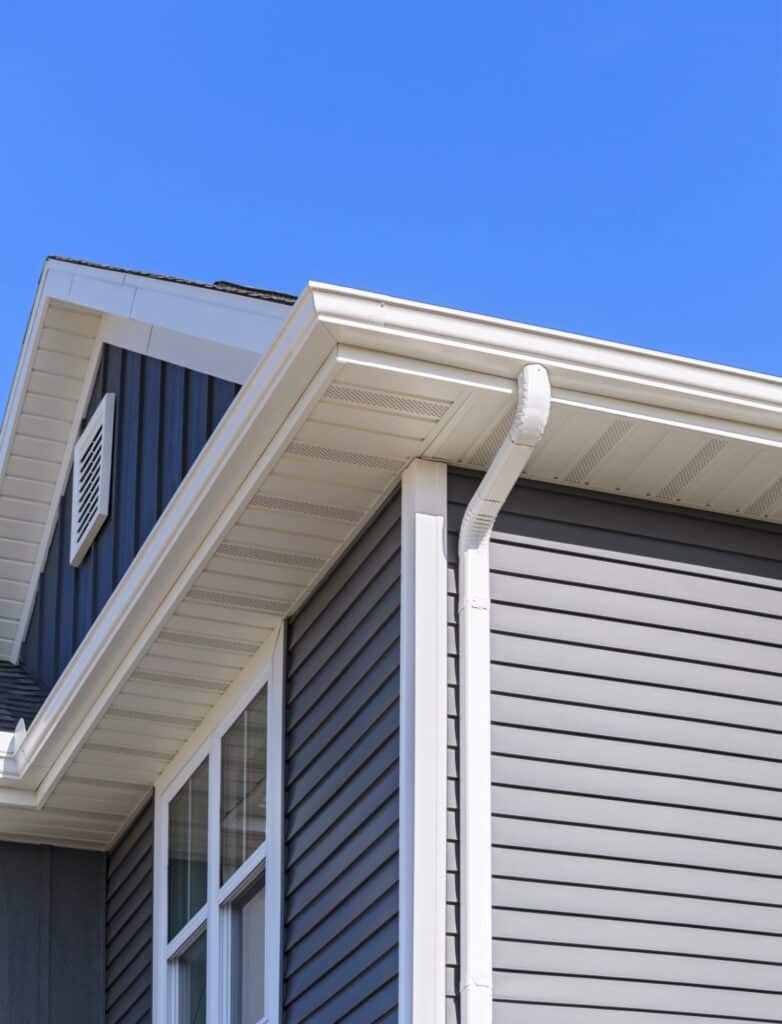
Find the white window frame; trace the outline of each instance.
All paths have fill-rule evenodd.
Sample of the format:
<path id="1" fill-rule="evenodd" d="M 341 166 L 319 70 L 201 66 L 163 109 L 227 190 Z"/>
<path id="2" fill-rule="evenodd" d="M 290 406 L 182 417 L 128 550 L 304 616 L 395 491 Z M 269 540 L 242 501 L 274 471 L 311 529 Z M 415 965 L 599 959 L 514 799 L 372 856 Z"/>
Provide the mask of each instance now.
<path id="1" fill-rule="evenodd" d="M 231 905 L 262 873 L 265 887 L 264 968 L 265 1015 L 259 1024 L 281 1024 L 283 815 L 282 810 L 283 762 L 283 712 L 285 629 L 283 623 L 263 646 L 158 780 L 155 790 L 153 989 L 153 1024 L 176 1024 L 179 994 L 174 960 L 206 929 L 207 937 L 207 957 L 206 1024 L 230 1024 Z M 224 884 L 220 885 L 220 787 L 222 738 L 262 688 L 267 687 L 267 764 L 266 839 Z M 207 902 L 171 941 L 168 937 L 168 835 L 170 803 L 205 757 L 209 757 L 208 778 Z"/>

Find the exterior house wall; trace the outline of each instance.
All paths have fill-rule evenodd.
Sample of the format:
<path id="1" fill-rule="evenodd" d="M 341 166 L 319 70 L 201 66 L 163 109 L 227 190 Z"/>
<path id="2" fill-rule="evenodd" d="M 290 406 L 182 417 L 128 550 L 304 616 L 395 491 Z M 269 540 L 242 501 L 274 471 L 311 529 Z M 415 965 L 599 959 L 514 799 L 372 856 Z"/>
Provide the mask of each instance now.
<path id="1" fill-rule="evenodd" d="M 110 514 L 78 569 L 69 565 L 72 488 L 71 477 L 60 503 L 59 516 L 43 571 L 21 656 L 22 664 L 46 693 L 50 690 L 133 559 L 181 481 L 238 390 L 238 385 L 106 344 L 84 420 L 84 426 L 106 393 L 116 394 L 114 446 Z"/>
<path id="2" fill-rule="evenodd" d="M 104 1015 L 103 945 L 104 939 L 105 858 L 103 854 L 40 845 L 0 842 L 0 1020 L 21 1024 L 102 1024 Z"/>
<path id="3" fill-rule="evenodd" d="M 492 544 L 492 771 L 495 1024 L 521 1020 L 590 1024 L 612 1020 L 656 1024 L 673 1019 L 772 1020 L 782 1019 L 782 885 L 779 878 L 782 698 L 782 532 L 777 528 L 526 483 L 515 488 L 497 522 Z M 449 1020 L 458 1020 L 458 772 L 458 708 L 455 618 L 456 540 L 463 513 L 477 480 L 452 470 L 449 477 L 451 723 L 449 813 Z"/>
<path id="4" fill-rule="evenodd" d="M 151 1021 L 152 1003 L 153 883 L 153 802 L 151 799 L 108 856 L 107 861 L 105 925 L 106 931 L 106 1024 L 147 1024 Z"/>
<path id="5" fill-rule="evenodd" d="M 400 503 L 398 496 L 386 506 L 316 593 L 290 623 L 286 699 L 286 732 L 284 934 L 284 1021 L 288 1024 L 310 1021 L 367 1024 L 396 1020 L 398 997 L 399 755 L 400 562 L 401 556 Z"/>

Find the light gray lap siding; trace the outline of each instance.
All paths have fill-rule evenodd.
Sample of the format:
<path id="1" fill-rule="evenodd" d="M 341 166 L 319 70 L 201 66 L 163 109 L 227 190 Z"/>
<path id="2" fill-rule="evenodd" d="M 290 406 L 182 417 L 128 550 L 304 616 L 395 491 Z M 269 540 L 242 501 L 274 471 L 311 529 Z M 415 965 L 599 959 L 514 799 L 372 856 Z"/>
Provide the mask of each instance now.
<path id="1" fill-rule="evenodd" d="M 106 894 L 106 1024 L 147 1024 L 151 1020 L 153 896 L 153 803 L 151 799 L 108 856 Z"/>
<path id="2" fill-rule="evenodd" d="M 492 543 L 492 771 L 495 1024 L 531 1019 L 548 1024 L 590 1024 L 603 1020 L 658 1024 L 669 1020 L 782 1020 L 782 606 L 782 530 L 532 484 L 516 487 L 498 520 Z M 449 482 L 451 593 L 455 596 L 455 537 L 476 479 L 451 471 Z M 456 863 L 456 694 L 452 684 L 451 865 Z M 450 935 L 450 1019 L 456 1019 L 456 934 Z M 451 930 L 457 925 L 456 873 L 449 883 Z M 455 685 L 455 604 L 451 601 L 451 682 Z"/>
<path id="3" fill-rule="evenodd" d="M 346 1022 L 365 1024 L 396 1021 L 398 1000 L 399 724 L 400 502 L 398 496 L 386 506 L 315 594 L 289 624 L 286 696 L 284 1019 L 286 1024 Z"/>

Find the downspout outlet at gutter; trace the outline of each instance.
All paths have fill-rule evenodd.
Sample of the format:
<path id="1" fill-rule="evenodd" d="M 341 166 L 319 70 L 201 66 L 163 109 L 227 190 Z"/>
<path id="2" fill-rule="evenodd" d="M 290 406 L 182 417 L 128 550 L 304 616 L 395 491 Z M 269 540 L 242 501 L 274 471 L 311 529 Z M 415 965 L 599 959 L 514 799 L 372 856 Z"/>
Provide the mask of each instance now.
<path id="1" fill-rule="evenodd" d="M 460 791 L 460 1003 L 462 1024 L 489 1024 L 492 1018 L 492 907 L 490 617 L 490 537 L 497 516 L 547 427 L 552 389 L 545 367 L 532 363 L 524 367 L 518 378 L 517 410 L 509 432 L 482 479 L 465 512 L 459 535 L 459 597 Z"/>

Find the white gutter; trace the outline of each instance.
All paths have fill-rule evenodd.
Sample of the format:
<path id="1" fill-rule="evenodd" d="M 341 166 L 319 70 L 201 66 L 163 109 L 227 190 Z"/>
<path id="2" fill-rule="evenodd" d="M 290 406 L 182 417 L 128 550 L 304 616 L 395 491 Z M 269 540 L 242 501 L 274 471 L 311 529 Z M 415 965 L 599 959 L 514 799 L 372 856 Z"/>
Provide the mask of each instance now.
<path id="1" fill-rule="evenodd" d="M 460 878 L 461 1024 L 489 1024 L 492 1018 L 492 907 L 490 613 L 490 536 L 497 516 L 545 430 L 549 416 L 551 389 L 547 371 L 540 364 L 525 365 L 518 378 L 517 410 L 511 429 L 482 479 L 465 512 L 459 535 L 459 605 L 460 753 Z"/>

